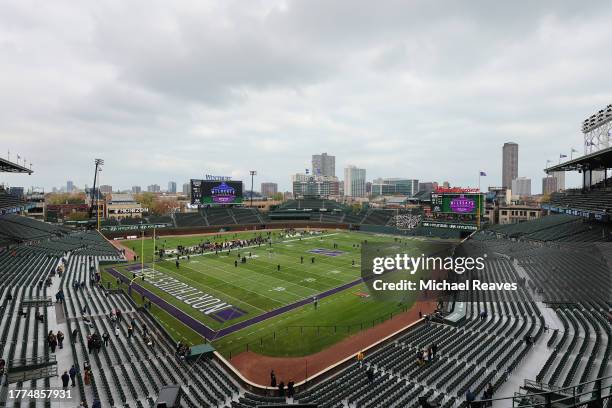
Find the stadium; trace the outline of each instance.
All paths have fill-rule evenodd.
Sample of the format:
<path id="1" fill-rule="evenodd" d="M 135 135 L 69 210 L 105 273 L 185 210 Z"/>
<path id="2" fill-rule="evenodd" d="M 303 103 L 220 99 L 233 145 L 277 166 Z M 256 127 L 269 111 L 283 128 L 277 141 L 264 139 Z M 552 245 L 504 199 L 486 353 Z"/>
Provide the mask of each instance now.
<path id="1" fill-rule="evenodd" d="M 5 191 L 0 194 L 1 354 L 2 358 L 1 406 L 53 406 L 52 398 L 27 393 L 14 403 L 15 391 L 60 388 L 67 371 L 73 383 L 73 406 L 113 406 L 258 407 L 281 406 L 324 407 L 464 407 L 478 403 L 484 406 L 610 406 L 612 390 L 612 332 L 609 216 L 612 201 L 606 169 L 612 166 L 612 148 L 604 148 L 548 168 L 546 172 L 582 172 L 583 188 L 553 194 L 541 218 L 518 223 L 492 224 L 484 221 L 488 196 L 473 190 L 438 189 L 401 208 L 366 208 L 356 212 L 336 201 L 311 195 L 289 200 L 267 212 L 245 206 L 241 181 L 191 180 L 191 209 L 162 216 L 115 219 L 103 215 L 94 180 L 87 222 L 48 223 L 25 216 L 26 203 Z M 443 254 L 455 260 L 476 257 L 483 267 L 459 273 L 445 271 L 454 284 L 385 300 L 374 293 L 364 266 L 373 247 L 416 256 Z M 514 291 L 456 289 L 476 277 L 497 286 L 511 281 Z M 32 170 L 3 158 L 1 171 L 25 174 Z M 610 123 L 610 106 L 593 126 Z"/>
<path id="2" fill-rule="evenodd" d="M 7 1 L 1 7 L 0 180 L 0 408 L 612 408 L 612 172 L 612 52 L 612 1 L 475 2 L 298 0 L 137 2 L 129 1 Z"/>

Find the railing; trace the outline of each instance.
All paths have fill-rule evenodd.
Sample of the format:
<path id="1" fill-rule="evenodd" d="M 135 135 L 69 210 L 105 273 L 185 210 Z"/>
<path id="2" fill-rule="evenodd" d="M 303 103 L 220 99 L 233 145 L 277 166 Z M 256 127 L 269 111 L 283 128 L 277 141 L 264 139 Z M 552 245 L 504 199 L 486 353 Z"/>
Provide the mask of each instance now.
<path id="1" fill-rule="evenodd" d="M 496 398 L 487 400 L 478 400 L 477 402 L 481 407 L 490 406 L 499 407 L 503 408 L 508 407 L 533 408 L 547 408 L 555 406 L 562 406 L 567 407 L 584 406 L 593 403 L 592 406 L 604 406 L 603 401 L 612 398 L 612 376 L 608 376 L 586 382 L 566 387 L 557 387 L 529 380 L 525 380 L 525 386 L 535 388 L 548 388 L 548 391 L 523 394 L 518 393 L 511 397 Z M 592 387 L 585 387 L 590 384 L 594 385 L 590 391 L 584 391 Z"/>
<path id="2" fill-rule="evenodd" d="M 8 393 L 8 384 L 7 375 L 5 374 L 0 374 L 0 407 L 5 407 Z"/>
<path id="3" fill-rule="evenodd" d="M 52 365 L 57 363 L 56 356 L 54 355 L 47 356 L 43 356 L 32 358 L 22 358 L 9 360 L 9 366 L 12 368 L 24 367 L 35 366 L 48 365 Z"/>

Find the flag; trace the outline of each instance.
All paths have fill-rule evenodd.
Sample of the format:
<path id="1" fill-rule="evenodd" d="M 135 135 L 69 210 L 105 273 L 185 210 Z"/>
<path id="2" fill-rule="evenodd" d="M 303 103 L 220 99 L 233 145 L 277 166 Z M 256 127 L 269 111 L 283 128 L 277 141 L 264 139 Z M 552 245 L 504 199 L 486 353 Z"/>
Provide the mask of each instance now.
<path id="1" fill-rule="evenodd" d="M 560 156 L 558 157 L 562 158 L 566 158 L 567 156 L 568 155 L 560 154 Z"/>
<path id="2" fill-rule="evenodd" d="M 578 153 L 578 150 L 577 150 L 573 148 L 571 150 L 572 154 L 573 152 Z"/>
<path id="3" fill-rule="evenodd" d="M 487 175 L 484 171 L 480 171 L 480 176 L 487 176 Z"/>
<path id="4" fill-rule="evenodd" d="M 305 169 L 305 174 L 309 174 L 309 169 Z"/>

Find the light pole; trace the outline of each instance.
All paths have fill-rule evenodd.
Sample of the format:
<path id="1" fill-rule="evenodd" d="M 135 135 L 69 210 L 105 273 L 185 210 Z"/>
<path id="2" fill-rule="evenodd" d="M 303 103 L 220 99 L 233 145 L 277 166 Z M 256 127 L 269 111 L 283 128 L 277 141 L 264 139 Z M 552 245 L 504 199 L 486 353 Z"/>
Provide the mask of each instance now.
<path id="1" fill-rule="evenodd" d="M 254 186 L 253 185 L 254 181 L 254 177 L 257 173 L 257 171 L 253 170 L 252 170 L 249 172 L 251 176 L 251 184 L 250 199 L 250 203 L 251 209 L 253 206 L 253 190 Z"/>

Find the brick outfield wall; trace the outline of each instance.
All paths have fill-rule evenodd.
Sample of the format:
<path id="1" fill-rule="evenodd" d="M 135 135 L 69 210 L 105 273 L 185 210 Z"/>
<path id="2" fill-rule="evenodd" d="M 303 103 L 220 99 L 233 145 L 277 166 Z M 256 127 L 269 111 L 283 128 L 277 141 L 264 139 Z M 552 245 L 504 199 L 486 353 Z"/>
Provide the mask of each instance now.
<path id="1" fill-rule="evenodd" d="M 339 229 L 348 230 L 351 224 L 337 223 L 326 223 L 298 222 L 294 222 L 273 223 L 265 224 L 252 224 L 236 225 L 236 224 L 200 227 L 161 228 L 155 230 L 156 236 L 192 235 L 210 233 L 218 233 L 222 228 L 227 232 L 238 232 L 262 230 L 295 228 L 296 229 L 310 228 L 315 229 Z M 111 239 L 124 237 L 128 235 L 136 235 L 140 236 L 141 231 L 135 230 L 130 231 L 101 231 L 106 238 Z M 153 230 L 145 230 L 145 236 L 149 237 L 153 237 Z M 358 226 L 353 226 L 352 230 L 359 230 Z"/>

